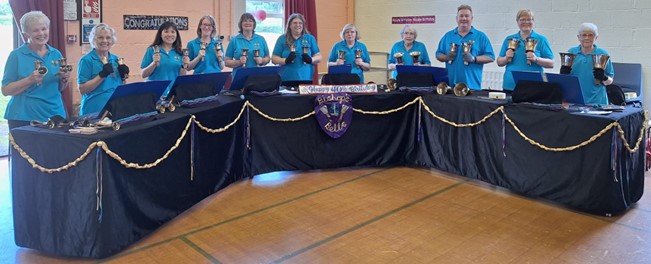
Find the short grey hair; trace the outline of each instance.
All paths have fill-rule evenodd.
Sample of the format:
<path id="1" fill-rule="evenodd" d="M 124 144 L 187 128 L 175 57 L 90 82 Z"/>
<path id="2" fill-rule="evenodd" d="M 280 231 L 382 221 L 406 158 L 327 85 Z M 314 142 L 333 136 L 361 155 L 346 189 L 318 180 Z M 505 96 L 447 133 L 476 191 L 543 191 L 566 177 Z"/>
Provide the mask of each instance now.
<path id="1" fill-rule="evenodd" d="M 100 23 L 93 27 L 90 33 L 89 34 L 90 44 L 91 48 L 96 48 L 97 44 L 96 42 L 97 40 L 96 38 L 100 30 L 101 31 L 106 31 L 110 33 L 111 33 L 112 41 L 112 45 L 116 45 L 114 44 L 118 41 L 117 40 L 115 29 L 104 23 Z"/>
<path id="2" fill-rule="evenodd" d="M 414 33 L 414 40 L 416 39 L 418 34 L 416 29 L 412 27 L 409 25 L 405 25 L 400 32 L 401 39 L 403 36 L 404 32 L 408 30 L 409 29 L 411 29 Z"/>
<path id="3" fill-rule="evenodd" d="M 591 23 L 582 23 L 579 27 L 578 32 L 579 36 L 582 32 L 590 31 L 594 33 L 596 37 L 597 35 L 598 37 L 598 28 L 595 24 Z"/>
<path id="4" fill-rule="evenodd" d="M 341 36 L 342 40 L 345 40 L 345 35 L 346 31 L 351 30 L 351 29 L 356 31 L 356 36 L 355 40 L 359 40 L 360 36 L 360 34 L 358 30 L 354 24 L 346 24 L 343 28 L 340 34 L 340 38 Z"/>
<path id="5" fill-rule="evenodd" d="M 31 26 L 36 25 L 34 24 L 42 23 L 46 25 L 49 30 L 50 26 L 50 20 L 45 14 L 40 11 L 30 11 L 22 16 L 20 20 L 20 28 L 22 33 L 28 33 L 29 30 Z"/>

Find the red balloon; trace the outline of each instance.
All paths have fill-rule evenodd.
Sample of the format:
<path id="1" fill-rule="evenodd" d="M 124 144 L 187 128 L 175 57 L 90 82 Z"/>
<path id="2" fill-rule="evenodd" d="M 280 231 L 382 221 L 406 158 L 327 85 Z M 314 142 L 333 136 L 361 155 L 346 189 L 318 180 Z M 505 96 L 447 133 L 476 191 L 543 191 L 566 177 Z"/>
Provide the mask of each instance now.
<path id="1" fill-rule="evenodd" d="M 253 14 L 256 19 L 261 22 L 265 20 L 267 16 L 266 11 L 262 10 L 258 10 Z"/>

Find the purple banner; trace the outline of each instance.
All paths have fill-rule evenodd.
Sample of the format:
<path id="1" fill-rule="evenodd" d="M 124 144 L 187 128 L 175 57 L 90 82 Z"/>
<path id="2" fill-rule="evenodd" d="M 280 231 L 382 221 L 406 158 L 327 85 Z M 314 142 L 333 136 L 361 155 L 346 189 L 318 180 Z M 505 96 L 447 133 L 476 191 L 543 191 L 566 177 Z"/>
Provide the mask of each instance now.
<path id="1" fill-rule="evenodd" d="M 347 130 L 351 123 L 353 110 L 352 107 L 352 99 L 348 94 L 342 93 L 334 93 L 336 94 L 318 95 L 315 100 L 315 112 L 317 120 L 323 131 L 334 139 L 341 137 Z"/>
<path id="2" fill-rule="evenodd" d="M 410 16 L 396 17 L 392 17 L 392 24 L 434 24 L 435 22 L 435 18 L 434 14 L 429 16 Z"/>

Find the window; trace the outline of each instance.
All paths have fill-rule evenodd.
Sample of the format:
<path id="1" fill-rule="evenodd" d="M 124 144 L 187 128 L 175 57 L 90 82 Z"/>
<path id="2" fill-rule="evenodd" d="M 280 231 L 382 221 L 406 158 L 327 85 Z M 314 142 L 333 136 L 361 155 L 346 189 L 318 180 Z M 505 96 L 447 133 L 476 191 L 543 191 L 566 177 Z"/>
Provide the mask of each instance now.
<path id="1" fill-rule="evenodd" d="M 246 0 L 246 12 L 253 14 L 257 23 L 255 33 L 264 37 L 269 47 L 269 52 L 272 53 L 277 39 L 280 35 L 284 34 L 284 0 Z"/>

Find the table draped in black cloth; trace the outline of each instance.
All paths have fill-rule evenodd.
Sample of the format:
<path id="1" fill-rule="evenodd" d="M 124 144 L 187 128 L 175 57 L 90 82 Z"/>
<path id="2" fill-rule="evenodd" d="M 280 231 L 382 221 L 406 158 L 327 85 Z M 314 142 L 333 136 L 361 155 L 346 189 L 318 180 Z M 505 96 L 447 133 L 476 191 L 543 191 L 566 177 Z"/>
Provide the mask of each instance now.
<path id="1" fill-rule="evenodd" d="M 562 110 L 558 107 L 529 104 L 507 104 L 507 100 L 489 100 L 481 91 L 472 96 L 460 97 L 450 95 L 395 93 L 352 96 L 353 118 L 345 134 L 335 140 L 326 134 L 315 119 L 315 96 L 289 95 L 245 98 L 222 96 L 214 101 L 125 125 L 118 131 L 104 131 L 91 135 L 72 135 L 63 130 L 25 127 L 12 130 L 13 143 L 21 149 L 12 149 L 12 179 L 15 235 L 17 245 L 63 256 L 103 258 L 117 253 L 208 196 L 239 180 L 272 171 L 322 169 L 377 166 L 414 166 L 437 169 L 500 186 L 530 197 L 540 197 L 581 211 L 602 215 L 620 214 L 641 198 L 643 192 L 645 144 L 640 141 L 643 137 L 645 117 L 642 109 L 633 107 L 607 115 L 591 115 Z"/>

